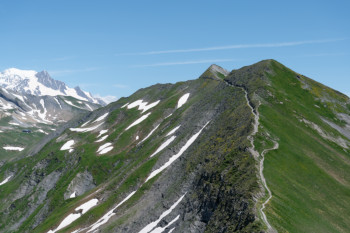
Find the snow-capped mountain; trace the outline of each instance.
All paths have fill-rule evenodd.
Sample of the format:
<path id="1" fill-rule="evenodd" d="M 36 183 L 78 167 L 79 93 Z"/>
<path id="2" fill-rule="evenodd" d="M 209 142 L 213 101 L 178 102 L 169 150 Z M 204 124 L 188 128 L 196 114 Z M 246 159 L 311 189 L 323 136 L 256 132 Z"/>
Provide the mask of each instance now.
<path id="1" fill-rule="evenodd" d="M 43 71 L 39 72 L 32 70 L 22 70 L 14 68 L 9 68 L 0 73 L 0 87 L 20 93 L 24 94 L 30 94 L 38 96 L 70 96 L 80 100 L 87 101 L 95 104 L 106 105 L 104 101 L 98 98 L 93 97 L 90 93 L 82 90 L 78 87 L 72 88 L 68 87 L 64 82 L 59 81 L 52 78 L 47 71 Z"/>
<path id="2" fill-rule="evenodd" d="M 77 117 L 88 113 L 102 106 L 101 105 L 82 100 L 69 96 L 49 96 L 51 95 L 40 96 L 18 92 L 0 87 L 0 162 L 9 159 L 13 159 L 19 156 L 27 155 L 42 139 L 47 138 L 50 134 L 58 129 L 67 122 Z"/>

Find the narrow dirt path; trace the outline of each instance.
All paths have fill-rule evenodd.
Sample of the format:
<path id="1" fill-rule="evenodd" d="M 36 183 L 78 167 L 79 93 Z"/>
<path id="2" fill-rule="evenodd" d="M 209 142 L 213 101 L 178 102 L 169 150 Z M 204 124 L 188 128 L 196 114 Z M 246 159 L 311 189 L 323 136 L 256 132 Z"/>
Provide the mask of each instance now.
<path id="1" fill-rule="evenodd" d="M 274 233 L 278 232 L 272 227 L 268 221 L 266 216 L 263 210 L 272 197 L 272 194 L 270 190 L 267 185 L 266 180 L 263 173 L 264 165 L 264 157 L 267 152 L 277 149 L 279 146 L 278 142 L 274 141 L 274 145 L 272 148 L 268 149 L 264 149 L 260 156 L 259 152 L 255 149 L 254 141 L 254 137 L 258 131 L 259 125 L 259 115 L 258 108 L 260 104 L 255 108 L 253 106 L 248 96 L 248 92 L 247 91 L 244 87 L 240 86 L 236 86 L 224 80 L 226 84 L 232 87 L 237 87 L 243 90 L 245 94 L 245 98 L 248 106 L 251 110 L 251 112 L 254 116 L 253 129 L 252 133 L 246 138 L 251 142 L 251 146 L 249 149 L 250 152 L 259 163 L 259 175 L 262 183 L 264 187 L 267 191 L 268 193 L 268 197 L 259 210 L 262 216 L 263 221 L 267 227 L 267 232 Z"/>
<path id="2" fill-rule="evenodd" d="M 262 205 L 259 211 L 260 211 L 263 220 L 267 227 L 269 232 L 276 232 L 269 223 L 265 214 L 264 211 L 263 211 L 266 205 L 270 200 L 272 198 L 272 194 L 266 183 L 266 181 L 264 175 L 263 176 L 264 162 L 265 154 L 270 151 L 278 149 L 279 145 L 278 142 L 274 141 L 274 145 L 272 148 L 268 149 L 264 149 L 262 153 L 261 154 L 261 158 L 259 166 L 259 171 L 261 180 L 265 189 L 266 189 L 268 193 L 268 197 Z"/>

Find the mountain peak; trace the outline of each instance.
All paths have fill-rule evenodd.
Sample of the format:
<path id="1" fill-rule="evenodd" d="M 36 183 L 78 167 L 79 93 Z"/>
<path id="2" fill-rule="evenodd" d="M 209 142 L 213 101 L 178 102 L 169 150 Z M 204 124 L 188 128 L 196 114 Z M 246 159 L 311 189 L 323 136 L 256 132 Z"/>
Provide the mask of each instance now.
<path id="1" fill-rule="evenodd" d="M 230 73 L 227 70 L 215 64 L 213 64 L 199 77 L 202 78 L 206 78 L 219 79 L 223 79 Z"/>
<path id="2" fill-rule="evenodd" d="M 105 103 L 99 99 L 94 98 L 87 92 L 82 91 L 80 88 L 71 88 L 67 86 L 64 82 L 56 80 L 51 77 L 48 72 L 44 70 L 39 72 L 32 70 L 22 70 L 15 68 L 9 68 L 0 73 L 0 87 L 17 92 L 22 93 L 30 94 L 38 96 L 57 96 L 61 95 L 66 96 L 70 96 L 82 100 L 87 101 L 98 104 L 105 105 Z"/>

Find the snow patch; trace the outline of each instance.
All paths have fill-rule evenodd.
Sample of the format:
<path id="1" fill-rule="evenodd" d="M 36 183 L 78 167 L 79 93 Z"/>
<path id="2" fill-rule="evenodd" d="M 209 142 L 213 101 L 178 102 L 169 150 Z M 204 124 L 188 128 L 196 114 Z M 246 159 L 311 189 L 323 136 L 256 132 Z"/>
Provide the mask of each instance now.
<path id="1" fill-rule="evenodd" d="M 173 136 L 170 138 L 161 145 L 150 157 L 152 157 L 165 148 L 177 137 L 175 136 Z"/>
<path id="2" fill-rule="evenodd" d="M 167 134 L 166 137 L 171 135 L 175 133 L 175 132 L 182 126 L 180 125 L 176 127 Z"/>
<path id="3" fill-rule="evenodd" d="M 76 191 L 74 191 L 70 196 L 69 198 L 75 198 L 76 196 Z"/>
<path id="4" fill-rule="evenodd" d="M 89 119 L 88 121 L 81 125 L 81 127 L 83 127 L 87 125 L 90 121 Z"/>
<path id="5" fill-rule="evenodd" d="M 127 103 L 125 104 L 120 108 L 124 108 L 129 105 L 129 103 Z"/>
<path id="6" fill-rule="evenodd" d="M 146 137 L 142 140 L 139 144 L 143 142 L 149 138 L 153 133 L 160 125 L 159 123 Z"/>
<path id="7" fill-rule="evenodd" d="M 105 154 L 112 150 L 113 148 L 113 146 L 111 146 L 106 148 L 105 148 L 100 151 L 99 153 L 100 155 Z"/>
<path id="8" fill-rule="evenodd" d="M 104 134 L 108 132 L 108 129 L 104 130 L 102 130 L 100 131 L 98 136 L 97 137 L 97 138 Z"/>
<path id="9" fill-rule="evenodd" d="M 108 147 L 112 145 L 113 144 L 109 142 L 107 143 L 103 144 L 105 145 L 100 146 L 98 150 L 96 151 L 99 152 Z"/>
<path id="10" fill-rule="evenodd" d="M 142 114 L 143 113 L 159 104 L 160 100 L 157 101 L 152 103 L 148 104 L 148 102 L 143 102 L 142 98 L 141 100 L 138 100 L 132 103 L 127 105 L 127 108 L 130 109 L 138 106 L 138 110 L 142 110 Z"/>
<path id="11" fill-rule="evenodd" d="M 184 94 L 179 100 L 178 103 L 177 108 L 179 108 L 184 105 L 187 101 L 189 97 L 190 93 L 188 93 Z"/>
<path id="12" fill-rule="evenodd" d="M 139 233 L 148 233 L 152 231 L 161 221 L 164 218 L 172 212 L 182 200 L 186 194 L 186 193 L 180 197 L 168 210 L 164 211 L 156 221 L 152 222 L 142 229 Z M 177 220 L 176 217 L 175 219 Z"/>
<path id="13" fill-rule="evenodd" d="M 107 117 L 109 113 L 105 113 L 105 114 L 101 116 L 91 123 L 93 123 L 98 122 L 103 120 Z"/>
<path id="14" fill-rule="evenodd" d="M 53 233 L 58 231 L 69 225 L 73 222 L 79 218 L 89 210 L 93 207 L 97 205 L 98 201 L 98 199 L 92 199 L 90 200 L 76 208 L 75 211 L 79 212 L 77 213 L 73 213 L 68 215 L 60 224 L 55 230 L 51 230 L 47 233 Z"/>
<path id="15" fill-rule="evenodd" d="M 70 128 L 71 131 L 80 132 L 87 132 L 92 131 L 96 129 L 102 125 L 103 123 L 100 124 L 92 127 L 86 128 Z"/>
<path id="16" fill-rule="evenodd" d="M 145 120 L 151 113 L 147 113 L 147 114 L 142 116 L 138 119 L 125 129 L 125 131 L 138 124 Z"/>
<path id="17" fill-rule="evenodd" d="M 70 101 L 68 100 L 64 100 L 66 103 L 76 108 L 82 109 L 82 108 L 74 104 Z"/>
<path id="18" fill-rule="evenodd" d="M 89 104 L 85 103 L 86 107 L 87 106 L 92 112 L 93 110 Z"/>
<path id="19" fill-rule="evenodd" d="M 101 142 L 105 140 L 109 135 L 106 135 L 101 138 L 95 141 L 96 142 Z"/>
<path id="20" fill-rule="evenodd" d="M 13 176 L 9 176 L 3 180 L 0 184 L 0 186 L 3 185 L 9 181 L 9 179 Z"/>
<path id="21" fill-rule="evenodd" d="M 114 215 L 115 215 L 114 210 L 116 209 L 133 196 L 136 192 L 137 191 L 134 191 L 128 195 L 125 199 L 118 204 L 118 205 L 108 212 L 96 222 L 90 226 L 88 227 L 92 229 L 86 232 L 92 232 L 99 228 L 100 226 L 104 224 Z"/>
<path id="22" fill-rule="evenodd" d="M 58 106 L 59 104 L 60 109 L 62 109 L 62 107 L 58 99 L 56 98 L 53 99 L 57 102 Z"/>
<path id="23" fill-rule="evenodd" d="M 63 151 L 63 150 L 67 150 L 74 149 L 72 147 L 74 144 L 74 140 L 70 140 L 68 141 L 62 146 L 60 150 Z"/>
<path id="24" fill-rule="evenodd" d="M 151 231 L 150 233 L 160 233 L 164 232 L 167 228 L 176 222 L 180 217 L 180 215 L 179 215 L 176 217 L 170 222 L 165 226 L 163 227 L 158 227 Z M 173 230 L 168 231 L 170 232 Z"/>
<path id="25" fill-rule="evenodd" d="M 22 147 L 8 146 L 4 146 L 3 149 L 13 151 L 21 151 L 25 149 Z"/>

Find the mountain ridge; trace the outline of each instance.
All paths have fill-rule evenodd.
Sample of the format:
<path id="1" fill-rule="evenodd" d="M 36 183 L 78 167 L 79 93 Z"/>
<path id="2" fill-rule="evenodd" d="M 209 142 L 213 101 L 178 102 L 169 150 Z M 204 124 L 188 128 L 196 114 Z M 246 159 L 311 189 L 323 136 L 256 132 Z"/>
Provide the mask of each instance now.
<path id="1" fill-rule="evenodd" d="M 291 70 L 274 60 L 266 60 L 227 73 L 215 66 L 209 67 L 198 79 L 172 84 L 158 84 L 139 90 L 132 95 L 121 99 L 71 122 L 31 158 L 6 163 L 0 167 L 0 181 L 6 181 L 0 188 L 0 230 L 6 232 L 147 232 L 304 232 L 345 232 L 349 223 L 349 167 L 350 141 L 346 136 L 350 126 L 350 99 Z"/>

